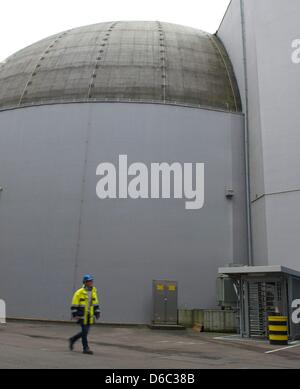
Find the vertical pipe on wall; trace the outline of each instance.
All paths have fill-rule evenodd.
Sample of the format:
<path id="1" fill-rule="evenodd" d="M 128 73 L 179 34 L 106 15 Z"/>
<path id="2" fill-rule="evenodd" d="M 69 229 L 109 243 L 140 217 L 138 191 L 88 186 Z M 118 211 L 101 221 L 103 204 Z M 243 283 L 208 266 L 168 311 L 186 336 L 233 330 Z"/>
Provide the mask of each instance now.
<path id="1" fill-rule="evenodd" d="M 245 85 L 245 157 L 246 179 L 246 190 L 247 212 L 247 229 L 248 251 L 248 265 L 253 267 L 253 253 L 252 228 L 251 205 L 250 182 L 250 169 L 249 146 L 249 110 L 248 87 L 248 74 L 247 57 L 246 36 L 245 15 L 244 0 L 240 0 L 241 18 L 242 30 L 243 50 L 243 54 Z"/>

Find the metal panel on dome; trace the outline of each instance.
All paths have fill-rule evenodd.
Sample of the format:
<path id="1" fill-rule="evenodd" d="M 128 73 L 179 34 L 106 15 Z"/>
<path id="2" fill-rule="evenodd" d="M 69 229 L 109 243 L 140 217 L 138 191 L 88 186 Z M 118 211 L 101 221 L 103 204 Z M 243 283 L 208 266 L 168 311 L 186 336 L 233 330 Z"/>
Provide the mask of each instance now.
<path id="1" fill-rule="evenodd" d="M 11 56 L 0 69 L 0 108 L 49 103 L 81 101 L 134 101 L 179 104 L 206 107 L 235 112 L 241 110 L 239 93 L 230 61 L 220 41 L 214 36 L 193 28 L 160 22 L 124 21 L 102 23 L 73 29 L 52 36 L 36 43 Z"/>

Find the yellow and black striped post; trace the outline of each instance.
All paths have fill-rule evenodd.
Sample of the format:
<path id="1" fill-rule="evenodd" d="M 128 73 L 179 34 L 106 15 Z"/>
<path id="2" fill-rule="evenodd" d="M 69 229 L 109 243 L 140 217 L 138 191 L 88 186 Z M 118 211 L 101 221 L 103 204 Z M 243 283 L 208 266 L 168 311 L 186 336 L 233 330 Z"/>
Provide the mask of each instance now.
<path id="1" fill-rule="evenodd" d="M 285 316 L 270 316 L 268 317 L 269 327 L 269 336 L 270 344 L 277 345 L 287 345 L 288 343 L 288 318 Z"/>

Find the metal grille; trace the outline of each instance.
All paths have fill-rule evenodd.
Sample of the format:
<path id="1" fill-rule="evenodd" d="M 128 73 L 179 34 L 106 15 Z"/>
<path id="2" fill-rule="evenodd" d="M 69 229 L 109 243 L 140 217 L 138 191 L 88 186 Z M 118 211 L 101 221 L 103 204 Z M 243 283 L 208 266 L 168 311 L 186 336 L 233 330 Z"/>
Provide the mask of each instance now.
<path id="1" fill-rule="evenodd" d="M 270 314 L 279 313 L 280 308 L 282 300 L 281 286 L 280 282 L 266 282 L 254 281 L 248 284 L 249 317 L 250 336 L 267 336 L 267 319 Z"/>

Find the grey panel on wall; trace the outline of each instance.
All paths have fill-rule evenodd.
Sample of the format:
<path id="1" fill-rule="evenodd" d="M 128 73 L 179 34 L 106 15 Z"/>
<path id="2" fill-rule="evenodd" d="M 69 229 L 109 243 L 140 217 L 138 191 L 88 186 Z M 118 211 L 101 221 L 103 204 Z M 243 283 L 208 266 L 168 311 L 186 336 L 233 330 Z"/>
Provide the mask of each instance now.
<path id="1" fill-rule="evenodd" d="M 82 274 L 87 273 L 94 274 L 100 297 L 104 321 L 141 323 L 150 322 L 152 311 L 152 279 L 175 279 L 180 283 L 179 307 L 192 308 L 207 308 L 215 306 L 215 281 L 218 268 L 231 262 L 247 263 L 245 226 L 243 131 L 243 117 L 239 115 L 190 108 L 145 104 L 104 103 L 56 105 L 18 109 L 0 113 L 0 184 L 4 189 L 0 196 L 0 296 L 7 301 L 8 315 L 54 319 L 68 319 L 70 299 L 74 288 L 80 287 Z M 142 162 L 149 166 L 153 162 L 205 163 L 205 203 L 203 209 L 191 211 L 185 209 L 185 199 L 99 199 L 96 195 L 96 168 L 100 162 L 111 162 L 117 165 L 119 154 L 127 154 L 129 163 Z M 225 199 L 226 186 L 233 186 L 237 196 L 232 200 Z M 9 271 L 10 279 L 5 276 Z"/>

